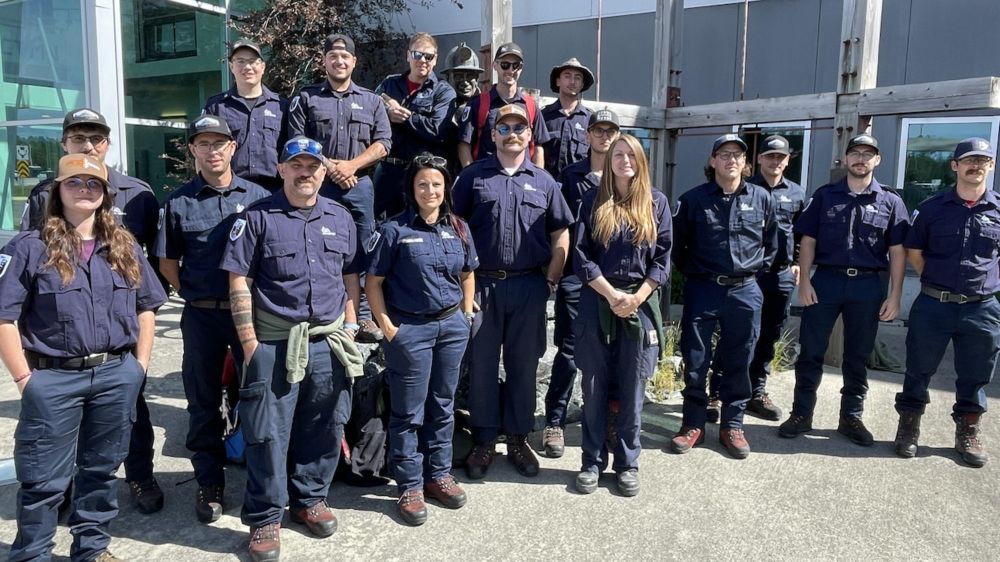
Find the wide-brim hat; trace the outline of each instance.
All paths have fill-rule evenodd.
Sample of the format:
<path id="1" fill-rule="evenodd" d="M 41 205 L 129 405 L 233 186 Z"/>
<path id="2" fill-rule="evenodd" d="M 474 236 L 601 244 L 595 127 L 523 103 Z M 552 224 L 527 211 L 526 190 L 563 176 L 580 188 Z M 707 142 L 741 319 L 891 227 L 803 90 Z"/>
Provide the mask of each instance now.
<path id="1" fill-rule="evenodd" d="M 564 70 L 571 69 L 578 70 L 583 74 L 584 84 L 581 92 L 587 91 L 594 84 L 595 80 L 594 75 L 591 70 L 582 64 L 574 56 L 560 65 L 553 68 L 550 74 L 550 87 L 553 92 L 558 93 L 557 80 L 559 76 Z"/>

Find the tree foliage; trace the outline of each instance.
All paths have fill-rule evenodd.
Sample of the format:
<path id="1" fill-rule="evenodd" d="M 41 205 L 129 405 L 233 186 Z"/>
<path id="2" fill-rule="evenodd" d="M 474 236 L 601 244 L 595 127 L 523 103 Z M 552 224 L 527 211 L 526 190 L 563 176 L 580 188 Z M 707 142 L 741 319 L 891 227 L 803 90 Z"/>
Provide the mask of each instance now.
<path id="1" fill-rule="evenodd" d="M 388 72 L 400 71 L 405 45 L 405 34 L 392 28 L 393 16 L 408 12 L 410 2 L 402 0 L 266 0 L 261 8 L 250 12 L 233 23 L 241 35 L 257 42 L 269 53 L 266 80 L 268 88 L 289 96 L 304 85 L 321 81 L 325 76 L 322 66 L 322 46 L 324 38 L 331 33 L 344 33 L 353 39 L 357 47 L 358 64 L 355 73 L 355 80 L 361 82 L 358 76 L 385 76 Z M 428 6 L 434 0 L 420 0 L 420 5 Z"/>

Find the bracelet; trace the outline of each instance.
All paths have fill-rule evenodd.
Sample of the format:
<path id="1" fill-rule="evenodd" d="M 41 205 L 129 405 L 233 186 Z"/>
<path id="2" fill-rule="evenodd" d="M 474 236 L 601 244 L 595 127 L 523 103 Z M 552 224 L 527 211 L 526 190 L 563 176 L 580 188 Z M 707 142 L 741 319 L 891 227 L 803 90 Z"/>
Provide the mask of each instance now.
<path id="1" fill-rule="evenodd" d="M 33 372 L 28 372 L 23 374 L 17 377 L 12 379 L 14 383 L 17 383 L 31 376 Z"/>

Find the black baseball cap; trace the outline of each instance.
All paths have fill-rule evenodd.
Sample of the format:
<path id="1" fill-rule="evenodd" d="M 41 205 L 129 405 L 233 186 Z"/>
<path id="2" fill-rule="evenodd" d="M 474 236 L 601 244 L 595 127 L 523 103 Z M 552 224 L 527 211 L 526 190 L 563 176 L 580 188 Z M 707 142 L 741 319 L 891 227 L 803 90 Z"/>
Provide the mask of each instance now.
<path id="1" fill-rule="evenodd" d="M 249 49 L 255 52 L 258 57 L 262 57 L 262 50 L 258 44 L 248 39 L 241 39 L 232 44 L 229 54 L 229 59 L 231 60 L 236 51 L 242 48 Z"/>
<path id="2" fill-rule="evenodd" d="M 875 149 L 876 153 L 879 154 L 879 149 L 877 141 L 874 137 L 868 134 L 861 134 L 850 139 L 847 145 L 845 152 L 850 150 L 855 147 L 860 146 L 867 146 Z"/>
<path id="3" fill-rule="evenodd" d="M 64 118 L 63 125 L 63 132 L 67 131 L 69 128 L 80 125 L 85 125 L 92 126 L 103 129 L 106 135 L 109 135 L 111 130 L 104 116 L 97 112 L 89 108 L 78 108 L 67 113 Z"/>
<path id="4" fill-rule="evenodd" d="M 498 60 L 502 57 L 508 55 L 514 55 L 523 61 L 524 59 L 523 52 L 520 46 L 513 42 L 509 42 L 500 45 L 496 51 L 494 58 L 494 60 Z"/>
<path id="5" fill-rule="evenodd" d="M 189 127 L 188 132 L 188 142 L 191 143 L 198 135 L 206 133 L 216 133 L 227 137 L 233 139 L 232 133 L 226 121 L 213 115 L 203 115 L 192 122 Z"/>
<path id="6" fill-rule="evenodd" d="M 605 108 L 597 111 L 594 111 L 589 118 L 588 123 L 588 129 L 589 129 L 599 124 L 605 123 L 614 125 L 616 128 L 620 128 L 620 124 L 619 119 L 616 113 L 609 109 Z"/>
<path id="7" fill-rule="evenodd" d="M 711 154 L 714 155 L 725 143 L 737 143 L 745 153 L 748 149 L 748 147 L 744 140 L 738 135 L 734 133 L 729 133 L 719 137 L 714 141 Z"/>
<path id="8" fill-rule="evenodd" d="M 773 135 L 765 138 L 763 141 L 759 155 L 765 155 L 773 153 L 778 153 L 786 155 L 791 155 L 791 149 L 789 141 L 785 137 L 778 135 Z"/>
<path id="9" fill-rule="evenodd" d="M 957 160 L 971 156 L 986 156 L 991 158 L 995 158 L 995 152 L 989 141 L 985 139 L 976 137 L 971 137 L 963 140 L 957 145 L 952 159 Z"/>
<path id="10" fill-rule="evenodd" d="M 343 34 L 335 33 L 327 36 L 324 41 L 323 50 L 324 54 L 332 50 L 344 50 L 353 55 L 357 54 L 356 53 L 354 41 L 348 36 Z M 337 43 L 343 43 L 342 47 L 335 44 Z"/>

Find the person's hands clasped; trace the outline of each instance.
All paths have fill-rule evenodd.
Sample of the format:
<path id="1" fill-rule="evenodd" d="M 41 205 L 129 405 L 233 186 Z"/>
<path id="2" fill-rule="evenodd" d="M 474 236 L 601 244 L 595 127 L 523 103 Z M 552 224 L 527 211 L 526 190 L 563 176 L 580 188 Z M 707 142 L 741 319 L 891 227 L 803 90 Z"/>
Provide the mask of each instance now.
<path id="1" fill-rule="evenodd" d="M 358 167 L 350 161 L 346 160 L 327 160 L 327 166 L 328 176 L 331 180 L 345 190 L 353 188 L 358 182 L 356 174 Z"/>

